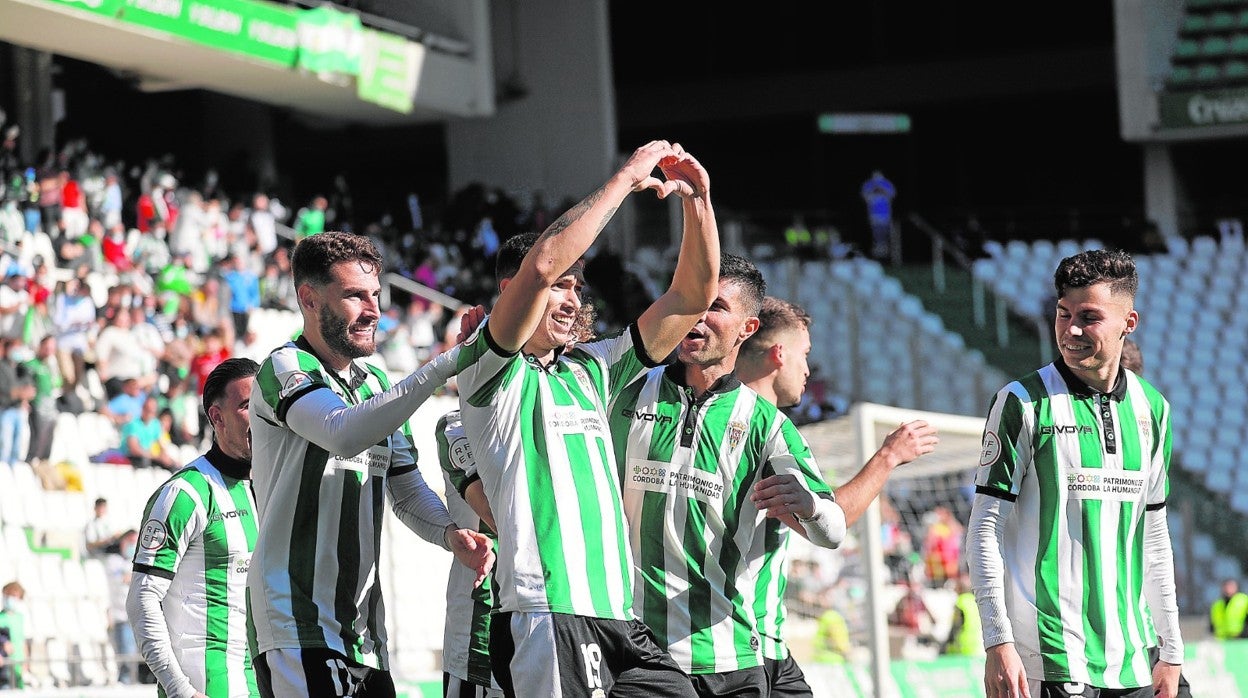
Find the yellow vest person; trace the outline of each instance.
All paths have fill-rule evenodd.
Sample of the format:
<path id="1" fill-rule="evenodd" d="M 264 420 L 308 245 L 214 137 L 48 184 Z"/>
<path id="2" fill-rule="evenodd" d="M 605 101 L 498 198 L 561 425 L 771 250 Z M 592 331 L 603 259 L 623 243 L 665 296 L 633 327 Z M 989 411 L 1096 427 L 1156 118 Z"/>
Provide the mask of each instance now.
<path id="1" fill-rule="evenodd" d="M 1243 636 L 1248 615 L 1248 594 L 1238 591 L 1238 583 L 1232 579 L 1223 581 L 1222 590 L 1222 597 L 1213 603 L 1210 609 L 1210 625 L 1213 635 L 1219 640 L 1237 639 Z"/>
<path id="2" fill-rule="evenodd" d="M 948 642 L 945 649 L 945 653 L 969 656 L 981 656 L 985 655 L 980 614 L 973 594 L 969 591 L 962 591 L 955 599 L 955 615 Z"/>

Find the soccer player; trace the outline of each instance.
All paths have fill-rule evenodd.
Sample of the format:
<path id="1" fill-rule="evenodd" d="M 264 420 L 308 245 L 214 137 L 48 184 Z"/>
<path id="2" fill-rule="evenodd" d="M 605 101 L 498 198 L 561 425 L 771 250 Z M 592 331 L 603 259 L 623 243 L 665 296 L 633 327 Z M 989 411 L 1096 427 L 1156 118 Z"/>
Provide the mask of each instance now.
<path id="1" fill-rule="evenodd" d="M 249 432 L 249 400 L 258 364 L 250 359 L 231 358 L 218 365 L 207 377 L 203 398 L 204 410 L 214 430 L 210 450 L 174 474 L 151 495 L 145 508 L 127 601 L 128 614 L 142 656 L 158 681 L 158 695 L 173 698 L 229 698 L 259 695 L 246 642 L 246 575 L 258 532 L 255 505 L 250 486 L 252 453 Z"/>
<path id="2" fill-rule="evenodd" d="M 422 538 L 448 549 L 482 580 L 494 557 L 486 535 L 454 525 L 441 499 L 427 486 L 418 469 L 405 421 L 455 370 L 456 346 L 392 386 L 383 370 L 361 360 L 375 353 L 382 258 L 368 238 L 346 233 L 323 233 L 303 239 L 297 245 L 291 262 L 304 329 L 298 338 L 274 350 L 261 365 L 251 399 L 254 486 L 261 525 L 248 578 L 248 628 L 258 687 L 264 696 L 393 696 L 378 560 L 386 495 L 399 519 Z"/>
<path id="3" fill-rule="evenodd" d="M 489 654 L 489 633 L 490 613 L 495 599 L 492 580 L 488 578 L 474 588 L 470 570 L 461 565 L 453 564 L 448 574 L 443 649 L 443 695 L 449 698 L 496 698 L 503 694 L 491 672 Z M 448 510 L 455 521 L 474 521 L 476 529 L 494 538 L 494 521 L 480 481 L 470 443 L 463 429 L 459 410 L 453 410 L 440 418 L 435 430 L 440 464 L 443 472 Z M 586 303 L 579 309 L 572 335 L 575 339 L 566 346 L 570 350 L 576 341 L 590 341 L 596 316 L 594 305 Z M 478 326 L 480 320 L 471 310 L 464 325 L 468 334 Z"/>
<path id="4" fill-rule="evenodd" d="M 743 342 L 736 363 L 737 378 L 764 400 L 779 407 L 793 407 L 801 401 L 809 374 L 807 358 L 812 346 L 809 334 L 810 316 L 801 306 L 768 295 L 763 300 L 758 315 L 758 329 Z M 757 540 L 761 544 L 762 565 L 756 577 L 753 610 L 771 696 L 808 697 L 813 695 L 805 676 L 783 640 L 783 627 L 786 615 L 784 597 L 788 579 L 788 548 L 791 529 L 805 534 L 804 526 L 793 529 L 780 519 L 768 517 L 765 531 Z M 887 436 L 881 447 L 852 479 L 834 491 L 835 502 L 845 519 L 846 526 L 853 525 L 880 493 L 893 469 L 933 451 L 939 441 L 936 430 L 924 421 L 917 420 L 902 425 Z"/>
<path id="5" fill-rule="evenodd" d="M 623 386 L 669 353 L 713 300 L 720 255 L 707 173 L 681 146 L 655 140 L 637 149 L 609 180 L 540 234 L 509 238 L 496 257 L 501 292 L 486 322 L 462 346 L 458 379 L 462 419 L 498 531 L 498 612 L 491 619 L 490 655 L 496 678 L 508 696 L 613 695 L 693 695 L 689 680 L 632 613 L 632 567 L 606 407 Z M 625 197 L 648 189 L 682 198 L 683 242 L 671 285 L 626 331 L 565 351 L 581 301 L 583 256 Z M 658 166 L 667 180 L 653 176 Z"/>
<path id="6" fill-rule="evenodd" d="M 1175 697 L 1183 654 L 1165 509 L 1171 448 L 1170 405 L 1150 383 L 1120 366 L 1124 339 L 1137 328 L 1139 317 L 1133 303 L 1139 280 L 1133 259 L 1122 251 L 1090 250 L 1062 259 L 1053 278 L 1058 299 L 1055 327 L 1060 359 L 1002 388 L 993 399 L 985 428 L 967 541 L 969 565 L 987 649 L 985 684 L 987 697 L 1028 696 L 1043 698 L 1062 696 Z M 1147 648 L 1157 641 L 1161 660 L 1151 666 Z"/>

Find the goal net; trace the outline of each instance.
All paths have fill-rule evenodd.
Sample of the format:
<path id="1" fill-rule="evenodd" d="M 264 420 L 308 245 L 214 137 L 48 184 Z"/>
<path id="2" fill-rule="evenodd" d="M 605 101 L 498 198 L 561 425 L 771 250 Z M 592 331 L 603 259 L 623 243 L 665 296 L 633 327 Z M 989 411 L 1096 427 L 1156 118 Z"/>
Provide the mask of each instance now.
<path id="1" fill-rule="evenodd" d="M 933 660 L 948 637 L 962 562 L 961 545 L 969 515 L 975 470 L 979 459 L 984 418 L 897 408 L 873 403 L 859 403 L 844 417 L 800 427 L 830 484 L 836 487 L 850 480 L 883 443 L 886 436 L 903 423 L 922 419 L 937 428 L 940 441 L 934 452 L 895 469 L 882 493 L 850 532 L 847 541 L 836 551 L 817 548 L 799 537 L 793 536 L 786 631 L 792 650 L 814 681 L 856 686 L 862 696 L 900 695 L 889 669 L 890 660 Z M 820 629 L 820 619 L 830 609 L 839 614 L 848 630 L 848 647 Z M 907 591 L 917 594 L 931 615 L 919 612 L 913 603 L 898 604 Z M 872 689 L 882 677 L 884 691 Z M 966 677 L 982 687 L 982 677 Z"/>

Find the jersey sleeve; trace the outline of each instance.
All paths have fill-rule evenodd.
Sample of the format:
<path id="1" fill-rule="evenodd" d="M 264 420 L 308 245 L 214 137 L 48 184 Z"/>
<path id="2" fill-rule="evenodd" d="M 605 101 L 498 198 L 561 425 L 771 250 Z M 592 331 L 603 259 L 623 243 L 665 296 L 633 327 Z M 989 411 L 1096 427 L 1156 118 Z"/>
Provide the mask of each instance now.
<path id="1" fill-rule="evenodd" d="M 457 358 L 457 386 L 462 400 L 478 408 L 491 404 L 499 392 L 503 390 L 515 376 L 520 360 L 520 352 L 507 352 L 495 343 L 489 333 L 489 316 L 464 342 Z"/>
<path id="2" fill-rule="evenodd" d="M 769 470 L 777 474 L 793 474 L 800 484 L 815 496 L 823 499 L 834 500 L 833 491 L 822 476 L 808 443 L 795 426 L 784 414 L 777 411 L 775 428 L 771 430 L 765 447 L 766 463 L 764 474 Z"/>
<path id="3" fill-rule="evenodd" d="M 1017 384 L 1011 384 L 1000 391 L 993 397 L 982 438 L 979 465 L 975 475 L 976 492 L 1012 501 L 1016 500 L 1032 461 L 1034 420 L 1016 390 Z"/>
<path id="4" fill-rule="evenodd" d="M 439 463 L 449 483 L 462 498 L 467 485 L 478 478 L 476 464 L 458 411 L 453 411 L 441 417 L 438 423 L 435 436 L 438 448 Z"/>
<path id="5" fill-rule="evenodd" d="M 261 366 L 255 384 L 260 390 L 263 401 L 278 422 L 284 424 L 287 410 L 299 398 L 316 389 L 329 386 L 320 361 L 314 356 L 291 345 L 287 345 L 273 352 Z"/>
<path id="6" fill-rule="evenodd" d="M 579 344 L 569 353 L 569 357 L 586 366 L 589 370 L 599 372 L 595 377 L 601 387 L 604 404 L 612 402 L 627 385 L 662 362 L 651 359 L 646 353 L 636 323 L 626 329 L 591 342 Z"/>
<path id="7" fill-rule="evenodd" d="M 185 482 L 184 478 L 178 477 L 167 481 L 152 497 L 148 504 L 135 553 L 135 570 L 168 579 L 173 578 L 190 543 L 202 535 L 206 524 L 207 508 L 197 492 Z"/>

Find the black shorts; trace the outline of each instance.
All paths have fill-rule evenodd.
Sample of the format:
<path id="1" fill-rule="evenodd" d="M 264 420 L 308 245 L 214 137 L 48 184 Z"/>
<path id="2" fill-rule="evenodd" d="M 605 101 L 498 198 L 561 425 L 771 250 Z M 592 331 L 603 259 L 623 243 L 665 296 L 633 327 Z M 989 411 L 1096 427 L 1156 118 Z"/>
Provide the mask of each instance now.
<path id="1" fill-rule="evenodd" d="M 1042 681 L 1039 697 L 1033 694 L 1033 698 L 1153 698 L 1154 693 L 1151 685 L 1137 688 L 1112 689 L 1095 687 L 1089 684 L 1068 682 L 1048 681 Z"/>
<path id="2" fill-rule="evenodd" d="M 813 698 L 813 692 L 807 681 L 801 669 L 791 654 L 783 660 L 764 659 L 764 664 L 770 687 L 770 695 L 774 698 Z"/>
<path id="3" fill-rule="evenodd" d="M 253 663 L 258 690 L 262 698 L 395 698 L 396 691 L 390 672 L 370 668 L 348 659 L 337 652 L 324 648 L 281 649 L 264 652 Z"/>
<path id="4" fill-rule="evenodd" d="M 770 694 L 767 672 L 763 666 L 733 671 L 708 674 L 696 674 L 691 677 L 695 689 L 701 698 L 767 698 Z"/>
<path id="5" fill-rule="evenodd" d="M 663 696 L 694 698 L 696 694 L 688 677 L 658 644 L 648 627 L 636 620 L 626 621 L 583 617 L 567 614 L 518 612 L 496 614 L 491 618 L 489 651 L 495 678 L 508 698 L 579 696 L 589 697 L 610 695 L 614 698 L 657 698 Z"/>

